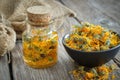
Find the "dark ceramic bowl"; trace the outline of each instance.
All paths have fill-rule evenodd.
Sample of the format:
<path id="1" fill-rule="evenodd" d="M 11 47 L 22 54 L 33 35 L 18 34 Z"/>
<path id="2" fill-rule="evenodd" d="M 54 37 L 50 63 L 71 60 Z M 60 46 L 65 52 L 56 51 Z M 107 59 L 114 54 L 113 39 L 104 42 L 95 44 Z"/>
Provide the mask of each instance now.
<path id="1" fill-rule="evenodd" d="M 88 52 L 86 52 L 78 50 L 73 49 L 67 46 L 66 47 L 65 39 L 69 37 L 69 34 L 67 34 L 63 37 L 62 41 L 63 45 L 65 48 L 65 49 L 71 58 L 81 65 L 84 66 L 88 67 L 92 67 L 99 66 L 105 63 L 106 63 L 115 57 L 115 56 L 118 52 L 120 48 L 120 44 L 115 47 L 112 48 L 108 50 L 102 51 Z"/>

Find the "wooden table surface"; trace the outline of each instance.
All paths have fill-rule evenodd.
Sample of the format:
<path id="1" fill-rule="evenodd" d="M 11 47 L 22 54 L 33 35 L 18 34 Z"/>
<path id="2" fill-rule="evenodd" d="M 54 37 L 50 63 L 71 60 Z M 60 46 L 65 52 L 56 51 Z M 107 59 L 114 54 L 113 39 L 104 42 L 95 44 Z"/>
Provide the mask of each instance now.
<path id="1" fill-rule="evenodd" d="M 108 27 L 114 31 L 120 33 L 120 0 L 59 0 L 62 4 L 72 9 L 73 10 L 77 13 L 77 18 L 67 18 L 67 19 L 64 23 L 61 28 L 65 29 L 63 31 L 59 33 L 60 37 L 59 42 L 58 57 L 58 61 L 56 65 L 46 69 L 35 69 L 31 68 L 25 64 L 22 58 L 22 53 L 23 55 L 21 41 L 17 41 L 15 48 L 11 51 L 11 55 L 10 56 L 11 61 L 12 62 L 8 63 L 8 55 L 3 56 L 5 57 L 0 57 L 0 80 L 74 80 L 73 76 L 68 72 L 74 69 L 75 69 L 76 64 L 73 61 L 68 55 L 64 49 L 62 44 L 61 43 L 61 39 L 64 34 L 71 29 L 70 26 L 74 24 L 79 24 L 78 20 L 86 21 L 91 23 L 100 24 L 106 27 Z M 116 79 L 114 80 L 120 80 L 120 63 L 117 62 L 117 60 L 120 61 L 120 52 L 119 52 L 114 59 L 110 61 L 107 63 L 108 65 L 113 64 L 117 65 L 118 69 L 115 71 L 114 72 L 116 75 Z"/>

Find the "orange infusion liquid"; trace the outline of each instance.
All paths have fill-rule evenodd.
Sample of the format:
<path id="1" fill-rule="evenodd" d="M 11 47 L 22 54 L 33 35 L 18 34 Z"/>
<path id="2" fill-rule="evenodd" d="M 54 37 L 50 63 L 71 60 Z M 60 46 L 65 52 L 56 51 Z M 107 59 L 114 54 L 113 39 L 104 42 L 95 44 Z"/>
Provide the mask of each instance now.
<path id="1" fill-rule="evenodd" d="M 32 29 L 34 30 L 31 30 L 31 33 L 27 35 L 26 33 L 23 33 L 23 39 L 22 37 L 23 41 L 23 58 L 26 64 L 34 68 L 44 68 L 54 65 L 57 61 L 58 60 L 57 57 L 58 41 L 58 37 L 57 32 L 51 31 L 47 33 L 44 31 L 37 29 L 36 30 Z M 43 36 L 43 31 L 44 33 L 44 34 Z"/>

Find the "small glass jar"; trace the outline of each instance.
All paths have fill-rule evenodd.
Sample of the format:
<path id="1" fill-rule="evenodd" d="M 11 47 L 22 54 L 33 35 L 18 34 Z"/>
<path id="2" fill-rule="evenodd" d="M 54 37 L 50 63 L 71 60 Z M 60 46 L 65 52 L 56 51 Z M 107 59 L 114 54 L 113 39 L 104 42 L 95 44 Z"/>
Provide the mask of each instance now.
<path id="1" fill-rule="evenodd" d="M 31 13 L 28 13 L 28 20 L 27 27 L 28 27 L 26 31 L 24 32 L 22 36 L 23 52 L 23 58 L 26 64 L 34 68 L 45 68 L 53 65 L 57 62 L 58 58 L 57 57 L 58 41 L 58 36 L 57 32 L 52 30 L 50 26 L 52 25 L 49 24 L 49 20 L 45 20 L 43 18 L 43 20 L 41 19 L 43 15 L 39 14 L 35 15 L 37 14 L 32 13 L 32 16 L 31 15 Z M 27 11 L 29 12 L 29 9 L 31 12 L 31 8 L 34 9 L 34 7 L 29 7 Z M 37 6 L 37 8 L 41 9 L 41 6 Z M 46 17 L 49 18 L 47 13 Z M 45 12 L 44 14 L 46 14 Z M 33 16 L 35 17 L 31 17 Z M 36 10 L 36 7 L 35 8 Z M 36 19 L 33 19 L 34 18 Z"/>

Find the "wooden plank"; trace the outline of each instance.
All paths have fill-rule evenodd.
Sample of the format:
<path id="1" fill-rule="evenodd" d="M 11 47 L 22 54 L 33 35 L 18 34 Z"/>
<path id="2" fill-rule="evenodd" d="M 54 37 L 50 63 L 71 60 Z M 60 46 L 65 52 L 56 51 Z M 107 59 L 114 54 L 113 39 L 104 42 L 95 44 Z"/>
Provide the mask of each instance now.
<path id="1" fill-rule="evenodd" d="M 115 64 L 113 60 L 110 61 L 104 65 L 109 66 L 112 64 L 112 66 L 115 66 L 115 68 L 109 75 L 109 79 L 107 80 L 119 80 L 120 78 L 120 68 Z M 79 65 L 75 63 L 74 65 L 77 66 L 73 69 L 75 70 L 79 70 L 78 69 L 80 66 Z M 111 79 L 111 75 L 112 77 L 114 74 L 115 78 L 116 79 Z M 73 76 L 72 73 L 71 76 Z M 79 79 L 74 79 L 77 80 Z M 83 77 L 82 75 L 81 77 Z M 83 78 L 82 80 L 84 80 Z"/>
<path id="2" fill-rule="evenodd" d="M 76 68 L 75 66 L 78 65 L 73 62 L 73 61 L 68 55 L 64 49 L 62 45 L 59 45 L 58 57 L 59 59 L 58 63 L 54 66 L 46 69 L 33 69 L 28 66 L 23 62 L 22 55 L 23 54 L 22 51 L 22 47 L 21 42 L 19 43 L 17 43 L 16 48 L 12 51 L 13 63 L 12 61 L 13 67 L 12 66 L 13 70 L 13 74 L 14 80 L 74 80 L 73 76 L 70 74 L 68 72 Z M 74 24 L 78 24 L 76 21 L 76 23 L 72 21 L 75 21 L 70 19 L 68 20 L 67 20 L 65 24 L 61 27 L 65 28 L 66 27 L 65 31 L 66 31 L 66 29 L 68 30 L 70 26 Z M 113 74 L 116 74 L 116 77 L 119 77 L 119 70 L 118 70 Z M 112 63 L 113 64 L 115 65 L 113 61 L 109 61 L 111 62 L 107 63 L 108 65 Z M 64 32 L 59 35 L 64 35 L 64 33 L 68 33 L 67 32 L 62 31 Z M 61 40 L 60 41 L 61 43 Z"/>
<path id="3" fill-rule="evenodd" d="M 112 13 L 110 14 L 112 15 L 104 14 L 107 13 L 110 9 L 112 10 L 111 8 L 107 9 L 109 10 L 105 12 L 105 9 L 103 13 L 101 9 L 100 11 L 96 6 L 98 5 L 96 4 L 98 0 L 95 2 L 92 0 L 93 1 L 85 0 L 78 0 L 80 1 L 76 0 L 61 0 L 63 4 L 72 9 L 77 13 L 77 18 L 80 20 L 87 21 L 92 23 L 99 24 L 105 27 L 107 27 L 112 30 L 117 32 L 120 33 L 120 28 L 119 21 L 115 21 L 118 19 L 115 20 L 114 16 L 115 17 Z M 119 69 L 115 71 L 114 72 L 115 76 L 116 74 L 116 79 L 114 80 L 118 80 L 120 79 L 120 75 L 119 72 L 120 74 L 120 69 Z M 119 60 L 120 62 L 120 52 L 118 52 L 118 54 L 116 56 L 117 60 Z M 112 65 L 110 64 L 112 64 L 116 65 L 117 64 L 113 62 L 115 61 L 111 61 L 106 64 Z M 106 2 L 108 5 L 109 1 L 109 0 L 106 1 L 106 0 L 105 0 Z M 99 0 L 98 4 L 102 1 L 100 0 Z M 101 5 L 106 5 L 105 3 Z M 109 6 L 111 5 L 107 6 L 107 7 L 111 7 Z M 118 7 L 116 6 L 118 8 L 119 8 L 119 4 Z M 117 18 L 119 19 L 119 17 L 116 17 Z M 113 3 L 112 7 L 114 5 Z M 118 15 L 120 13 L 119 11 Z M 103 0 L 101 0 L 103 1 L 105 1 Z"/>
<path id="4" fill-rule="evenodd" d="M 69 20 L 66 20 L 64 25 L 62 27 L 64 28 L 58 32 L 60 32 L 59 34 L 60 38 L 59 42 L 60 42 L 58 54 L 58 62 L 55 66 L 45 69 L 35 69 L 31 68 L 24 63 L 22 57 L 22 47 L 21 43 L 17 43 L 16 48 L 12 51 L 13 63 L 12 61 L 13 76 L 14 80 L 74 80 L 74 79 L 68 72 L 74 69 L 75 68 L 74 66 L 76 65 L 68 55 L 64 49 L 61 43 L 62 36 L 70 30 L 70 26 L 73 24 L 79 24 L 72 19 L 67 19 Z M 67 0 L 66 1 L 64 0 L 64 3 L 69 7 L 76 11 L 78 14 L 78 18 L 85 21 L 89 21 L 90 22 L 99 24 L 104 22 L 105 20 L 108 24 L 112 24 L 113 25 L 109 27 L 114 30 L 113 26 L 115 26 L 115 30 L 117 29 L 118 33 L 119 31 L 119 24 L 112 19 L 111 18 L 100 11 L 92 5 L 89 4 L 89 1 L 85 0 Z M 116 80 L 119 80 L 120 78 L 120 69 L 119 69 L 114 72 L 115 73 L 117 77 Z M 107 63 L 108 65 L 112 64 L 116 64 L 112 61 L 111 61 Z M 66 30 L 63 30 L 64 29 Z"/>
<path id="5" fill-rule="evenodd" d="M 14 80 L 73 80 L 73 78 L 70 74 L 69 76 L 69 71 L 71 71 L 74 67 L 75 66 L 74 63 L 68 55 L 64 49 L 62 45 L 59 45 L 58 52 L 58 61 L 56 65 L 49 68 L 43 69 L 35 69 L 31 68 L 25 64 L 22 58 L 22 53 L 23 55 L 21 42 L 18 42 L 15 48 L 12 52 L 12 62 L 13 76 Z M 66 29 L 65 30 L 64 32 L 61 28 L 61 31 L 63 32 L 59 33 L 60 37 L 64 35 L 63 33 L 67 32 L 70 28 L 70 25 L 77 23 L 77 21 L 76 23 L 73 19 L 69 18 L 71 19 L 68 19 L 62 27 Z M 61 44 L 61 39 L 60 42 L 59 44 Z"/>
<path id="6" fill-rule="evenodd" d="M 64 59 L 66 58 L 67 58 L 63 51 L 58 53 L 61 54 L 59 55 L 59 59 L 58 63 L 54 66 L 46 69 L 33 69 L 28 66 L 23 62 L 22 55 L 22 47 L 20 42 L 19 44 L 17 44 L 15 51 L 14 49 L 12 53 L 13 55 L 13 74 L 14 80 L 50 80 L 48 79 L 53 80 L 60 80 L 67 79 L 71 79 L 71 78 L 68 74 L 67 70 L 66 69 L 67 66 L 71 64 L 67 61 L 69 59 Z M 61 55 L 62 53 L 63 55 Z M 64 58 L 63 57 L 64 55 Z"/>
<path id="7" fill-rule="evenodd" d="M 6 55 L 2 57 L 0 57 L 0 80 L 11 80 L 10 75 L 8 63 L 7 59 L 7 55 Z"/>
<path id="8" fill-rule="evenodd" d="M 120 28 L 119 30 L 120 24 L 119 26 L 120 23 L 119 22 L 114 20 L 113 16 L 112 16 L 105 14 L 105 10 L 104 12 L 101 11 L 103 10 L 101 10 L 94 5 L 97 5 L 97 1 L 99 0 L 95 1 L 96 0 L 92 1 L 94 0 L 90 1 L 92 0 L 78 0 L 80 1 L 76 0 L 72 1 L 74 0 L 59 0 L 61 1 L 68 7 L 75 11 L 77 13 L 77 17 L 79 20 L 86 21 L 91 23 L 100 24 L 104 26 L 104 27 L 108 27 L 112 30 L 116 31 L 116 32 L 120 33 Z M 108 2 L 106 3 L 109 3 L 109 0 L 104 0 Z M 107 5 L 105 3 L 102 5 Z M 110 10 L 112 8 L 108 9 Z M 117 12 L 116 12 L 116 13 L 120 14 Z M 100 2 L 101 0 L 98 1 Z M 118 18 L 119 20 L 119 15 Z M 108 6 L 110 7 L 110 5 Z M 119 9 L 119 6 L 118 7 Z M 106 12 L 107 14 L 107 11 Z"/>
<path id="9" fill-rule="evenodd" d="M 117 66 L 115 67 L 116 69 L 110 74 L 114 74 L 115 78 L 116 79 L 112 79 L 115 80 L 119 80 L 120 78 L 120 73 L 119 75 L 120 70 L 119 66 L 112 60 L 107 63 L 105 64 L 109 66 L 112 65 Z M 109 80 L 112 80 L 111 77 Z"/>
<path id="10" fill-rule="evenodd" d="M 97 8 L 102 12 L 116 21 L 120 23 L 120 19 L 119 21 L 120 17 L 120 13 L 119 15 L 120 9 L 120 0 L 89 0 L 90 4 L 91 4 L 95 7 Z"/>
<path id="11" fill-rule="evenodd" d="M 12 65 L 13 71 L 13 76 L 14 80 L 74 80 L 73 76 L 70 74 L 69 73 L 70 71 L 75 69 L 77 65 L 77 64 L 73 62 L 73 61 L 68 55 L 68 53 L 67 55 L 65 50 L 64 52 L 64 49 L 59 46 L 59 50 L 58 55 L 59 59 L 58 63 L 54 66 L 46 69 L 35 69 L 31 68 L 24 63 L 22 57 L 22 48 L 21 43 L 17 43 L 16 48 L 17 49 L 14 49 L 12 53 L 13 59 Z M 116 76 L 118 79 L 120 75 L 118 74 L 120 71 L 120 69 L 115 72 L 113 72 Z M 107 65 L 111 64 L 111 63 L 115 65 L 113 62 L 114 61 L 109 61 L 111 62 L 107 63 Z"/>

